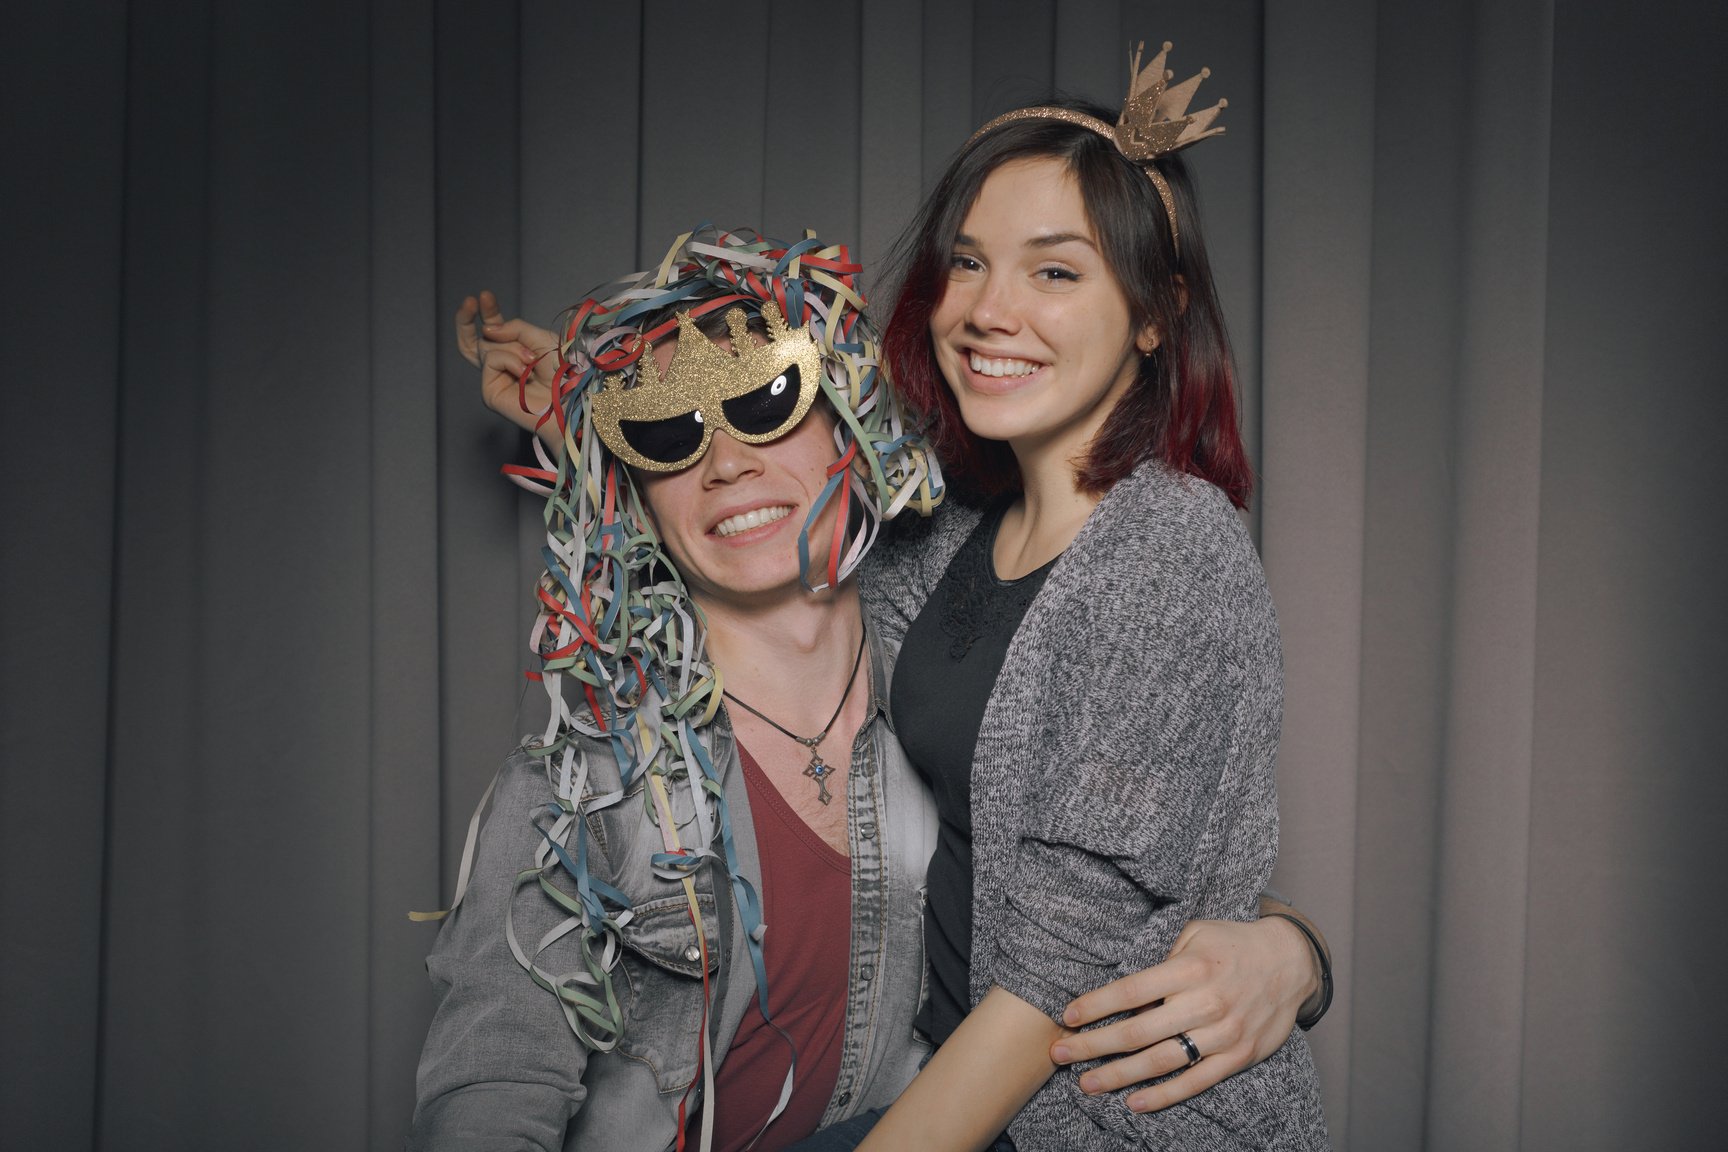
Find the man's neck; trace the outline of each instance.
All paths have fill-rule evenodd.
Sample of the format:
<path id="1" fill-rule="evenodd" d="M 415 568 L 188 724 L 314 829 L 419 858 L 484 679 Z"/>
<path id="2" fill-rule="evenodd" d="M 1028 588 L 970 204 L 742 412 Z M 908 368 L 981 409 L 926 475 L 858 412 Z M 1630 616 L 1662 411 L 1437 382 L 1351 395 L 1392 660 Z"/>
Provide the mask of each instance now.
<path id="1" fill-rule="evenodd" d="M 863 633 L 861 607 L 855 585 L 850 580 L 836 589 L 784 599 L 752 610 L 733 603 L 699 602 L 707 621 L 707 652 L 723 678 L 725 688 L 794 731 L 816 731 L 827 721 L 847 683 Z"/>

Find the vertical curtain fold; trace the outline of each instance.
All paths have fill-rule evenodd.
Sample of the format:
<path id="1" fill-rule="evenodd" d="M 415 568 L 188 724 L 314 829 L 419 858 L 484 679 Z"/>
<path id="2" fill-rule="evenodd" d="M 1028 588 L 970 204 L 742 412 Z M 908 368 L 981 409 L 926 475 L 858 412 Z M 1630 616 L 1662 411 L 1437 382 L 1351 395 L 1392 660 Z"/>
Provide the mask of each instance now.
<path id="1" fill-rule="evenodd" d="M 0 291 L 7 323 L 0 342 L 10 377 L 0 389 L 0 678 L 0 842 L 6 855 L 0 874 L 0 1113 L 25 1147 L 88 1146 L 94 1127 L 104 940 L 105 862 L 101 848 L 107 826 L 114 583 L 117 411 L 123 398 L 114 375 L 127 332 L 121 320 L 125 288 L 127 22 L 123 8 L 101 2 L 29 7 L 10 14 L 0 53 L 0 118 L 8 154 L 0 180 L 0 218 L 29 223 L 7 237 Z M 68 299 L 83 301 L 83 315 L 67 314 Z"/>
<path id="2" fill-rule="evenodd" d="M 205 509 L 207 425 L 204 392 L 213 370 L 208 302 L 213 19 L 207 6 L 187 4 L 149 20 L 132 14 L 127 78 L 126 290 L 121 314 L 126 338 L 118 373 L 120 395 L 118 517 L 111 749 L 109 755 L 111 833 L 102 847 L 109 878 L 100 1061 L 100 1146 L 125 1147 L 171 1142 L 195 1131 L 203 1064 L 199 1054 L 201 1009 L 193 973 L 210 922 L 196 893 L 199 876 L 192 849 L 206 832 L 199 814 L 199 666 L 207 578 L 198 554 L 209 524 Z"/>
<path id="3" fill-rule="evenodd" d="M 1450 429 L 1459 359 L 1464 166 L 1460 159 L 1467 130 L 1456 110 L 1466 106 L 1467 79 L 1455 64 L 1469 51 L 1468 11 L 1453 6 L 1422 21 L 1387 19 L 1380 24 L 1378 52 L 1389 63 L 1377 81 L 1372 342 L 1363 603 L 1362 720 L 1355 863 L 1353 1003 L 1360 1005 L 1348 1035 L 1353 1106 L 1346 1135 L 1350 1147 L 1421 1147 L 1426 1106 L 1436 821 L 1448 648 L 1446 635 L 1452 544 Z"/>
<path id="4" fill-rule="evenodd" d="M 925 3 L 923 7 L 921 34 L 921 86 L 924 98 L 921 136 L 922 176 L 920 199 L 934 187 L 955 148 L 978 126 L 973 101 L 974 45 L 973 41 L 974 3 Z"/>
<path id="5" fill-rule="evenodd" d="M 1353 905 L 1359 747 L 1367 421 L 1369 404 L 1370 280 L 1373 234 L 1376 8 L 1369 0 L 1331 5 L 1324 20 L 1289 5 L 1267 5 L 1265 26 L 1264 259 L 1261 345 L 1264 371 L 1261 542 L 1268 580 L 1278 605 L 1285 660 L 1285 713 L 1279 760 L 1282 837 L 1278 877 L 1327 928 L 1336 966 L 1347 980 L 1353 969 Z M 1347 1056 L 1355 1005 L 1348 995 L 1334 1005 L 1328 1031 L 1315 1039 L 1330 1128 L 1347 1132 L 1352 1095 Z M 1327 83 L 1314 83 L 1322 60 Z"/>
<path id="6" fill-rule="evenodd" d="M 834 0 L 814 8 L 799 0 L 775 0 L 770 4 L 766 62 L 767 84 L 763 124 L 764 158 L 761 210 L 753 223 L 770 235 L 797 239 L 809 228 L 829 242 L 842 241 L 855 248 L 859 241 L 859 191 L 861 179 L 858 129 L 861 119 L 861 0 Z"/>
<path id="7" fill-rule="evenodd" d="M 1454 417 L 1452 570 L 1448 644 L 1449 668 L 1440 780 L 1428 1148 L 1517 1147 L 1524 1011 L 1530 988 L 1525 964 L 1534 683 L 1546 291 L 1551 10 L 1545 2 L 1475 6 L 1464 147 L 1456 159 L 1464 174 L 1462 319 Z"/>
<path id="8" fill-rule="evenodd" d="M 367 338 L 368 501 L 369 667 L 367 839 L 368 859 L 365 1147 L 396 1147 L 414 1100 L 414 1070 L 432 997 L 421 968 L 430 932 L 406 919 L 406 910 L 440 907 L 439 784 L 444 772 L 439 739 L 439 519 L 437 443 L 438 392 L 435 385 L 445 306 L 435 293 L 434 20 L 424 5 L 375 0 L 370 12 L 367 97 L 369 254 L 364 332 Z"/>
<path id="9" fill-rule="evenodd" d="M 1341 1145 L 1365 1148 L 1421 1148 L 1427 1104 L 1437 820 L 1449 650 L 1447 635 L 1453 548 L 1453 414 L 1460 359 L 1465 183 L 1469 77 L 1457 62 L 1469 58 L 1472 28 L 1467 6 L 1382 5 L 1376 50 L 1374 231 L 1362 623 L 1362 694 L 1356 830 L 1351 1027 L 1346 1038 L 1352 1104 L 1347 1129 L 1333 1127 Z"/>
<path id="10" fill-rule="evenodd" d="M 439 889 L 448 899 L 472 806 L 506 750 L 522 731 L 516 714 L 523 695 L 523 612 L 529 591 L 522 574 L 533 560 L 523 547 L 525 509 L 515 490 L 497 475 L 501 462 L 522 458 L 524 435 L 488 415 L 481 403 L 474 370 L 456 351 L 449 319 L 463 297 L 492 289 L 508 316 L 552 317 L 525 311 L 525 287 L 546 285 L 533 279 L 534 252 L 523 231 L 537 195 L 569 195 L 562 188 L 528 193 L 524 180 L 557 144 L 525 136 L 524 94 L 545 81 L 524 76 L 524 47 L 531 37 L 550 33 L 545 24 L 528 22 L 537 9 L 482 6 L 441 0 L 433 7 L 433 66 L 434 322 L 431 332 L 436 363 L 436 466 L 439 744 L 444 768 L 440 781 L 442 863 Z M 556 55 L 533 50 L 528 58 L 553 69 L 564 65 Z M 431 930 L 422 929 L 422 947 L 430 946 Z"/>
<path id="11" fill-rule="evenodd" d="M 366 494 L 371 438 L 363 380 L 369 357 L 370 212 L 369 11 L 327 0 L 317 4 L 249 12 L 212 5 L 207 277 L 204 299 L 209 365 L 199 399 L 204 419 L 201 535 L 195 552 L 202 592 L 193 684 L 195 837 L 187 852 L 194 880 L 177 898 L 196 908 L 195 956 L 168 978 L 193 998 L 198 1078 L 189 1139 L 202 1144 L 257 1130 L 286 1147 L 351 1142 L 365 1133 L 367 970 L 348 949 L 370 937 L 368 867 L 370 715 L 370 502 Z M 259 1089 L 294 1084 L 296 1094 Z"/>
<path id="12" fill-rule="evenodd" d="M 883 283 L 881 269 L 903 224 L 917 208 L 922 181 L 920 120 L 925 103 L 922 79 L 923 32 L 920 0 L 881 0 L 860 6 L 860 97 L 858 134 L 859 191 L 858 252 L 866 264 L 865 291 L 879 321 L 886 321 L 878 296 Z"/>

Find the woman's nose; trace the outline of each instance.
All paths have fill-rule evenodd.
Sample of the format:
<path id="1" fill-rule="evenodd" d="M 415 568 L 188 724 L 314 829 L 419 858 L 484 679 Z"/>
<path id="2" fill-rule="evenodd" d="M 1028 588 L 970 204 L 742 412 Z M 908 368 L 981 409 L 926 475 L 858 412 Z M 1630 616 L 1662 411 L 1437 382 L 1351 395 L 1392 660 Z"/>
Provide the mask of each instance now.
<path id="1" fill-rule="evenodd" d="M 967 314 L 967 320 L 970 326 L 979 331 L 1012 331 L 1018 326 L 1017 313 L 1011 291 L 1001 276 L 987 272 L 976 281 Z"/>

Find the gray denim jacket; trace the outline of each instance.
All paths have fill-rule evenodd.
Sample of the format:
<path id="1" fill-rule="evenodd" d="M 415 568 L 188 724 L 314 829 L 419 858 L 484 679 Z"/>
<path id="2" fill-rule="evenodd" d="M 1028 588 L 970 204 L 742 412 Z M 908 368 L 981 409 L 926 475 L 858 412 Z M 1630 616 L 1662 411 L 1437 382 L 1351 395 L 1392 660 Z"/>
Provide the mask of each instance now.
<path id="1" fill-rule="evenodd" d="M 531 864 L 539 839 L 530 817 L 554 798 L 540 762 L 519 748 L 502 768 L 464 903 L 443 925 L 426 965 L 441 999 L 421 1056 L 412 1149 L 594 1149 L 659 1151 L 674 1143 L 679 1103 L 696 1072 L 702 1009 L 700 954 L 680 884 L 655 877 L 648 862 L 662 842 L 639 796 L 642 780 L 619 802 L 588 817 L 590 869 L 631 898 L 637 916 L 625 928 L 617 989 L 625 1020 L 624 1038 L 610 1052 L 592 1052 L 576 1039 L 552 995 L 533 983 L 508 950 L 503 922 L 518 873 Z M 892 654 L 871 631 L 871 711 L 853 746 L 847 792 L 852 901 L 849 1000 L 840 1071 L 822 1126 L 891 1101 L 909 1081 L 928 1049 L 911 1027 L 923 990 L 920 893 L 936 835 L 934 805 L 888 727 L 887 703 Z M 730 886 L 712 864 L 698 874 L 698 900 L 710 938 L 713 1051 L 721 1062 L 757 989 Z M 705 732 L 714 762 L 722 775 L 741 872 L 762 891 L 752 817 L 729 720 L 723 712 Z M 517 892 L 512 910 L 515 935 L 528 949 L 565 916 L 531 885 Z M 588 750 L 591 792 L 615 791 L 619 782 L 611 754 L 598 744 Z M 580 967 L 573 933 L 541 953 L 540 967 L 559 973 Z M 687 801 L 675 818 L 690 820 Z"/>

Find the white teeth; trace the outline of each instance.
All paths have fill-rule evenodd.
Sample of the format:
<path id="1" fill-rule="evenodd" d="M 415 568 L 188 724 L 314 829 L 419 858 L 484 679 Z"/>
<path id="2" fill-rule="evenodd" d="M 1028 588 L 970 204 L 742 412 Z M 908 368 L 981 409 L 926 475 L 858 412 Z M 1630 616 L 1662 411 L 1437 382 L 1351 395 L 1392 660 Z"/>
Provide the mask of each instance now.
<path id="1" fill-rule="evenodd" d="M 776 506 L 758 509 L 728 518 L 716 525 L 713 531 L 717 536 L 728 537 L 779 520 L 790 514 L 793 509 L 789 506 Z"/>
<path id="2" fill-rule="evenodd" d="M 1011 377 L 1028 375 L 1038 370 L 1042 365 L 1019 359 L 998 359 L 986 358 L 973 351 L 970 355 L 970 366 L 973 371 L 981 375 L 993 377 Z"/>

